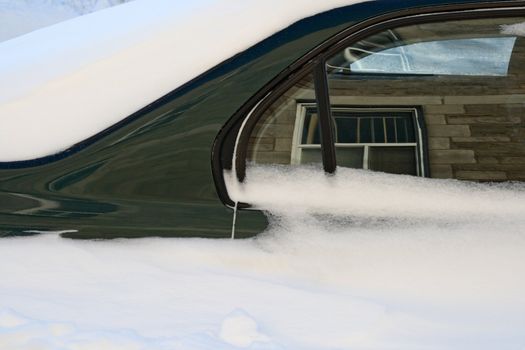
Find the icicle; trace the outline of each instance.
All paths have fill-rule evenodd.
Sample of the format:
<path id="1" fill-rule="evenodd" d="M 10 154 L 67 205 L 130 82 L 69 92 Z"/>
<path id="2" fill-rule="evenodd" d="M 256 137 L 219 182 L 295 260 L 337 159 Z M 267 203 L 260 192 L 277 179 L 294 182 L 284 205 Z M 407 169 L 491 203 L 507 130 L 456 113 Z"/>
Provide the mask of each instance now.
<path id="1" fill-rule="evenodd" d="M 235 232 L 236 220 L 237 216 L 238 202 L 235 202 L 234 212 L 233 217 L 232 227 L 231 238 L 232 240 L 235 239 Z"/>

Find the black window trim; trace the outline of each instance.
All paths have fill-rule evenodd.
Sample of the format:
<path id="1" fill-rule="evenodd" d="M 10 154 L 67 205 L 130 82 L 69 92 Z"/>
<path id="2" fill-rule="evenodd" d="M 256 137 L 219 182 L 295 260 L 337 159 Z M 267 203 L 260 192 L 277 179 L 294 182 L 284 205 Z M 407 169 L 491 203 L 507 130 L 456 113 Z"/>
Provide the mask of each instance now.
<path id="1" fill-rule="evenodd" d="M 350 43 L 363 39 L 372 34 L 394 27 L 443 21 L 477 19 L 497 17 L 516 17 L 525 15 L 525 0 L 517 1 L 501 1 L 478 3 L 444 5 L 407 9 L 378 16 L 358 23 L 342 31 L 318 46 L 284 70 L 253 96 L 235 113 L 219 132 L 212 149 L 212 171 L 219 198 L 228 208 L 250 209 L 251 205 L 247 203 L 236 203 L 229 197 L 223 173 L 225 169 L 234 170 L 237 179 L 242 182 L 245 177 L 245 164 L 248 136 L 262 114 L 277 98 L 306 76 L 313 73 L 320 119 L 325 119 L 325 126 L 321 130 L 324 140 L 322 149 L 323 155 L 323 167 L 327 173 L 333 173 L 336 167 L 335 148 L 331 126 L 326 131 L 326 120 L 331 123 L 330 106 L 326 106 L 328 88 L 321 92 L 317 96 L 318 82 L 322 87 L 326 74 L 321 79 L 321 72 L 325 72 L 326 68 L 325 61 Z M 229 150 L 226 155 L 220 152 L 224 149 Z M 424 149 L 428 150 L 426 143 Z M 325 141 L 328 137 L 330 142 Z"/>

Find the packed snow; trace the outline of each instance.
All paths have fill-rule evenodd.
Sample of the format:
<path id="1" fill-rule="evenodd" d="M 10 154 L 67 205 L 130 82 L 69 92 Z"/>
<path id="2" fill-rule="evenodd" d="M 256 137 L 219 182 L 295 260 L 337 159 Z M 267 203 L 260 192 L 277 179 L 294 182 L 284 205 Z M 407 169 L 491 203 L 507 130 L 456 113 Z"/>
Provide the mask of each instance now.
<path id="1" fill-rule="evenodd" d="M 314 212 L 318 214 L 342 215 L 346 217 L 350 214 L 357 217 L 393 219 L 403 222 L 428 221 L 460 222 L 478 220 L 491 222 L 495 220 L 521 221 L 525 210 L 525 183 L 503 183 L 490 185 L 477 183 L 406 176 L 398 176 L 377 172 L 340 167 L 336 176 L 326 176 L 322 170 L 314 166 L 277 166 L 250 166 L 246 184 L 241 184 L 234 180 L 227 174 L 230 196 L 235 200 L 250 203 L 257 208 L 277 210 L 293 214 Z M 286 190 L 276 190 L 275 179 L 279 179 L 279 187 Z M 505 202 L 504 206 L 494 205 Z"/>
<path id="2" fill-rule="evenodd" d="M 168 0 L 137 0 L 82 16 L 0 43 L 0 162 L 34 159 L 61 151 L 105 129 L 218 64 L 304 17 L 363 0 L 337 0 L 321 1 L 313 0 L 287 1 L 273 0 L 259 1 L 229 0 L 226 7 L 224 0 L 204 0 L 188 2 Z M 20 144 L 21 134 L 24 138 L 23 147 L 12 147 Z M 260 16 L 270 12 L 272 16 Z"/>
<path id="3" fill-rule="evenodd" d="M 0 349 L 119 349 L 336 349 L 522 349 L 525 345 L 525 241 L 523 207 L 525 200 L 524 186 L 519 184 L 495 185 L 466 184 L 451 180 L 425 180 L 407 176 L 376 174 L 359 170 L 339 169 L 335 176 L 326 178 L 317 168 L 256 167 L 248 169 L 247 182 L 235 191 L 236 200 L 248 201 L 268 211 L 271 227 L 256 238 L 244 240 L 172 239 L 158 238 L 106 241 L 75 241 L 63 239 L 53 232 L 32 237 L 3 239 L 0 245 Z M 273 187 L 266 192 L 269 176 Z"/>

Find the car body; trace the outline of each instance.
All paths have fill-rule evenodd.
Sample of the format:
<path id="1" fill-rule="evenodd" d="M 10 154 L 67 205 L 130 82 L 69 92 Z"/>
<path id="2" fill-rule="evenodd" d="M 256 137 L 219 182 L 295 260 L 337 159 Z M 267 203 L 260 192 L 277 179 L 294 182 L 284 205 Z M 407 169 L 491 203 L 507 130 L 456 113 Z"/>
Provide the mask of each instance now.
<path id="1" fill-rule="evenodd" d="M 391 23 L 408 24 L 439 16 L 443 21 L 490 17 L 490 13 L 506 16 L 524 16 L 525 1 L 416 0 L 407 1 L 381 0 L 354 3 L 304 18 L 217 65 L 103 130 L 71 145 L 59 152 L 31 159 L 0 161 L 0 235 L 27 234 L 33 232 L 67 230 L 64 236 L 75 238 L 105 238 L 159 236 L 229 237 L 232 229 L 233 208 L 250 209 L 250 203 L 237 203 L 229 196 L 223 173 L 235 167 L 238 180 L 243 181 L 242 163 L 246 157 L 234 156 L 243 122 L 269 94 L 282 93 L 294 83 L 293 77 L 310 69 L 313 74 L 324 74 L 315 70 L 316 61 L 341 42 L 353 36 L 368 35 Z M 237 213 L 236 237 L 250 237 L 264 230 L 268 221 L 260 210 L 241 210 Z M 323 145 L 322 157 L 326 173 L 335 172 L 334 148 Z M 421 141 L 421 154 L 432 151 L 425 141 Z M 327 105 L 318 94 L 317 102 L 319 110 Z M 402 106 L 415 108 L 422 103 L 414 102 Z M 325 135 L 321 138 L 328 143 L 330 136 Z M 365 103 L 354 102 L 355 108 Z M 522 99 L 512 103 L 524 104 Z M 192 56 L 189 49 L 183 53 Z"/>

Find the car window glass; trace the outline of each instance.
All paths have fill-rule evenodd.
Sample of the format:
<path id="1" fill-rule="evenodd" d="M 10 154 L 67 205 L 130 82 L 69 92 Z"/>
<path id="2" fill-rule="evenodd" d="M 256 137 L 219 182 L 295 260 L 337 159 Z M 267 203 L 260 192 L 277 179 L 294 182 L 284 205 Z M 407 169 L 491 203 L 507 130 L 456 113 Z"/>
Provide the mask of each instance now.
<path id="1" fill-rule="evenodd" d="M 362 49 L 358 45 L 346 48 L 344 52 L 345 63 L 337 65 L 329 65 L 332 70 L 338 69 L 354 73 L 401 74 L 436 75 L 455 75 L 506 76 L 516 37 L 501 37 L 491 38 L 481 38 L 433 40 L 424 42 L 410 43 L 402 43 L 398 46 L 388 47 L 377 45 L 373 51 Z M 393 41 L 392 44 L 400 44 Z"/>
<path id="2" fill-rule="evenodd" d="M 525 37 L 507 29 L 525 22 L 525 18 L 492 18 L 484 19 L 437 22 L 393 28 L 348 45 L 326 61 L 338 166 L 372 170 L 390 173 L 481 181 L 525 180 Z"/>
<path id="3" fill-rule="evenodd" d="M 297 83 L 274 102 L 261 116 L 250 135 L 247 148 L 247 165 L 264 164 L 298 165 L 303 164 L 322 164 L 321 153 L 319 123 L 319 119 L 316 109 L 313 78 L 309 75 Z"/>

